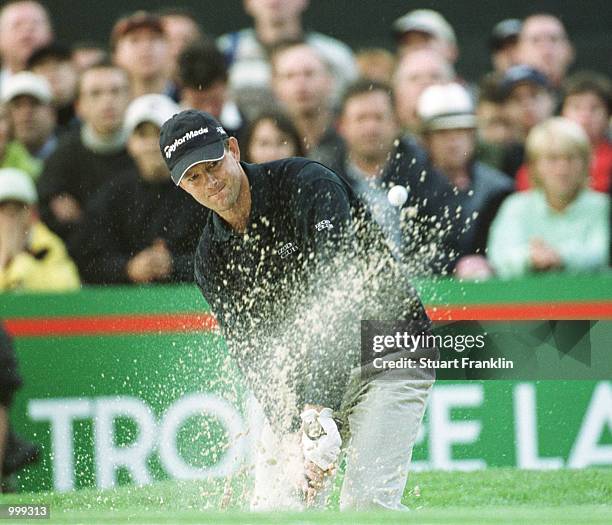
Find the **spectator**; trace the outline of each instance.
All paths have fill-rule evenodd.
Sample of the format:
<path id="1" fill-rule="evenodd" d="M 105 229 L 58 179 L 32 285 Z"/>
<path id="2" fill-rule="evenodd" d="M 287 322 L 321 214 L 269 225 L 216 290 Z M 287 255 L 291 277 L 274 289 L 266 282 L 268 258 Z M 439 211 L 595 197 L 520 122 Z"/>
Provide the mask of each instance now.
<path id="1" fill-rule="evenodd" d="M 6 492 L 8 481 L 6 477 L 38 459 L 39 449 L 36 445 L 29 443 L 16 436 L 10 429 L 9 413 L 15 393 L 22 386 L 22 381 L 18 371 L 17 360 L 11 338 L 6 332 L 2 324 L 0 322 L 0 492 Z"/>
<path id="2" fill-rule="evenodd" d="M 433 166 L 447 177 L 451 190 L 444 197 L 446 212 L 453 229 L 447 239 L 448 245 L 446 252 L 449 256 L 446 271 L 454 268 L 459 278 L 486 277 L 490 272 L 484 254 L 489 227 L 501 203 L 512 191 L 512 181 L 506 175 L 474 159 L 476 144 L 476 120 L 472 103 L 468 91 L 457 83 L 431 86 L 424 91 L 418 102 L 419 115 L 423 123 L 423 141 L 429 154 Z"/>
<path id="3" fill-rule="evenodd" d="M 455 33 L 452 27 L 442 15 L 436 11 L 425 9 L 416 9 L 397 19 L 393 24 L 393 30 L 398 46 L 398 53 L 400 57 L 418 50 L 425 48 L 434 50 L 444 57 L 449 64 L 454 64 L 457 60 L 459 53 Z"/>
<path id="4" fill-rule="evenodd" d="M 163 26 L 160 18 L 145 11 L 138 11 L 129 16 L 119 19 L 112 30 L 110 47 L 114 62 L 128 72 L 133 98 L 150 93 L 159 93 L 166 94 L 178 101 L 178 95 L 175 84 L 170 80 L 170 54 L 168 41 L 163 30 Z"/>
<path id="5" fill-rule="evenodd" d="M 330 66 L 330 70 L 335 77 L 334 94 L 337 98 L 347 84 L 357 77 L 357 69 L 352 52 L 348 46 L 337 40 L 317 32 L 304 30 L 301 18 L 308 5 L 308 0 L 243 0 L 245 10 L 254 20 L 254 27 L 223 35 L 218 42 L 219 46 L 230 65 L 230 86 L 239 106 L 246 111 L 252 107 L 261 107 L 261 100 L 269 100 L 269 87 L 271 71 L 267 55 L 282 42 L 302 40 L 315 49 Z M 247 114 L 247 118 L 253 118 L 253 114 Z"/>
<path id="6" fill-rule="evenodd" d="M 66 135 L 55 152 L 48 160 L 39 184 L 42 219 L 66 241 L 82 221 L 84 211 L 89 201 L 100 186 L 109 181 L 121 179 L 131 174 L 133 170 L 131 160 L 125 148 L 127 136 L 123 128 L 123 116 L 129 101 L 129 82 L 126 71 L 108 62 L 94 66 L 82 73 L 78 86 L 76 109 L 82 123 L 81 128 Z"/>
<path id="7" fill-rule="evenodd" d="M 0 76 L 0 88 L 10 76 L 25 69 L 27 60 L 35 50 L 50 43 L 54 37 L 48 13 L 41 3 L 34 0 L 16 0 L 5 3 L 0 10 L 0 61 L 2 65 Z"/>
<path id="8" fill-rule="evenodd" d="M 301 136 L 303 146 L 307 156 L 328 166 L 342 165 L 344 155 L 344 149 L 342 141 L 334 127 L 334 118 L 331 105 L 331 94 L 333 90 L 333 78 L 330 73 L 328 65 L 317 50 L 311 45 L 304 43 L 289 43 L 276 49 L 271 55 L 272 73 L 272 87 L 277 98 L 285 108 Z"/>
<path id="9" fill-rule="evenodd" d="M 77 259 L 84 282 L 106 284 L 193 281 L 193 255 L 206 218 L 206 212 L 191 197 L 174 186 L 159 148 L 159 136 L 161 125 L 174 114 L 180 112 L 180 107 L 165 95 L 149 94 L 133 100 L 126 111 L 125 125 L 129 134 L 128 150 L 136 165 L 137 175 L 124 178 L 116 184 L 104 187 L 88 209 L 85 223 L 76 236 L 74 244 L 80 247 Z"/>
<path id="10" fill-rule="evenodd" d="M 356 55 L 356 61 L 359 73 L 359 77 L 388 84 L 392 82 L 393 75 L 396 65 L 396 61 L 393 54 L 383 48 L 366 48 L 359 51 Z"/>
<path id="11" fill-rule="evenodd" d="M 189 46 L 181 53 L 178 63 L 179 82 L 182 87 L 181 92 L 181 105 L 186 109 L 195 109 L 209 113 L 219 120 L 229 134 L 233 136 L 239 135 L 243 126 L 244 119 L 239 109 L 231 99 L 228 92 L 228 73 L 224 58 L 213 42 L 199 42 Z"/>
<path id="12" fill-rule="evenodd" d="M 526 146 L 527 158 L 536 188 L 513 195 L 504 202 L 492 226 L 488 246 L 488 256 L 498 275 L 503 278 L 517 277 L 530 273 L 557 271 L 590 272 L 605 268 L 608 263 L 610 230 L 609 221 L 609 196 L 586 188 L 590 158 L 590 139 L 578 124 L 562 117 L 556 117 L 548 120 L 533 128 L 527 139 Z"/>
<path id="13" fill-rule="evenodd" d="M 15 137 L 28 151 L 34 157 L 44 161 L 55 151 L 57 144 L 57 137 L 55 130 L 57 119 L 56 112 L 52 104 L 52 95 L 50 87 L 45 78 L 27 71 L 23 71 L 10 77 L 2 86 L 2 102 L 7 105 L 12 123 Z"/>
<path id="14" fill-rule="evenodd" d="M 346 163 L 337 170 L 349 183 L 355 192 L 371 211 L 373 218 L 379 223 L 391 245 L 399 252 L 406 254 L 419 248 L 431 239 L 426 225 L 428 218 L 440 210 L 435 209 L 435 190 L 441 186 L 447 187 L 443 180 L 427 166 L 425 152 L 406 138 L 399 139 L 400 130 L 395 113 L 391 89 L 387 85 L 366 80 L 360 80 L 348 87 L 343 97 L 339 122 L 339 131 L 346 143 L 347 152 Z M 390 205 L 387 196 L 389 188 L 398 184 L 409 188 L 408 199 L 403 207 L 415 209 L 408 226 L 401 226 L 400 208 Z M 410 259 L 412 272 L 419 273 L 426 271 L 432 263 L 422 254 Z M 409 233 L 409 238 L 403 234 Z"/>
<path id="15" fill-rule="evenodd" d="M 510 68 L 503 77 L 501 83 L 501 89 L 506 114 L 517 133 L 518 141 L 522 146 L 516 153 L 511 166 L 517 170 L 513 173 L 509 173 L 516 179 L 516 190 L 523 190 L 529 187 L 528 165 L 524 164 L 524 143 L 527 135 L 534 126 L 552 116 L 555 108 L 555 98 L 550 84 L 546 76 L 538 70 L 526 65 L 518 65 Z"/>
<path id="16" fill-rule="evenodd" d="M 524 153 L 519 131 L 507 115 L 504 105 L 500 87 L 501 77 L 496 73 L 491 73 L 483 78 L 480 85 L 478 101 L 476 109 L 478 137 L 478 144 L 477 159 L 494 167 L 507 174 L 515 174 L 522 162 Z"/>
<path id="17" fill-rule="evenodd" d="M 420 95 L 428 86 L 450 82 L 455 78 L 455 73 L 451 64 L 441 55 L 437 51 L 430 49 L 421 49 L 405 55 L 401 57 L 393 77 L 393 87 L 397 112 L 401 126 L 407 133 L 418 133 L 420 123 L 417 112 L 417 102 Z"/>
<path id="18" fill-rule="evenodd" d="M 6 444 L 9 432 L 9 425 L 8 412 L 11 406 L 14 393 L 21 385 L 21 379 L 17 372 L 17 365 L 11 341 L 0 324 L 0 429 L 0 487 L 2 484 L 2 474 L 4 462 Z"/>
<path id="19" fill-rule="evenodd" d="M 17 369 L 17 362 L 12 341 L 0 323 L 0 487 L 2 484 L 2 475 L 4 464 L 6 445 L 8 440 L 9 430 L 9 419 L 8 414 L 16 390 L 20 388 L 22 381 Z"/>
<path id="20" fill-rule="evenodd" d="M 81 41 L 73 45 L 71 51 L 71 59 L 74 67 L 79 74 L 95 65 L 109 60 L 108 54 L 105 48 L 94 42 L 88 41 Z"/>
<path id="21" fill-rule="evenodd" d="M 607 192 L 611 186 L 610 181 L 612 174 L 612 144 L 608 135 L 608 128 L 612 111 L 612 86 L 610 81 L 606 76 L 592 72 L 581 72 L 569 77 L 564 84 L 561 115 L 580 124 L 587 134 L 591 144 L 593 154 L 590 172 L 590 187 L 596 191 Z"/>
<path id="22" fill-rule="evenodd" d="M 501 93 L 499 87 L 499 78 L 496 74 L 484 78 L 480 86 L 478 102 L 476 110 L 479 136 L 485 143 L 501 146 L 508 144 L 516 138 L 516 132 L 507 117 L 504 110 Z"/>
<path id="23" fill-rule="evenodd" d="M 176 7 L 169 7 L 157 10 L 156 15 L 160 17 L 164 33 L 168 41 L 169 51 L 170 75 L 175 81 L 179 81 L 179 76 L 177 67 L 180 55 L 186 48 L 193 44 L 204 41 L 205 36 L 194 14 L 187 9 Z"/>
<path id="24" fill-rule="evenodd" d="M 38 160 L 32 157 L 24 146 L 18 142 L 12 139 L 12 127 L 9 116 L 9 112 L 4 104 L 0 104 L 0 168 L 17 168 L 27 173 L 34 181 L 38 178 L 42 169 L 42 163 Z"/>
<path id="25" fill-rule="evenodd" d="M 591 142 L 592 152 L 590 170 L 589 185 L 592 189 L 606 193 L 609 189 L 612 169 L 612 147 L 608 135 L 608 125 L 610 118 L 611 90 L 610 82 L 605 76 L 595 73 L 583 72 L 567 79 L 565 86 L 561 111 L 562 115 L 580 124 L 588 135 Z M 522 191 L 531 187 L 531 179 L 528 165 L 523 165 L 518 171 L 516 177 L 516 188 Z"/>
<path id="26" fill-rule="evenodd" d="M 35 206 L 37 199 L 35 187 L 30 177 L 25 173 L 13 168 L 2 168 L 0 172 L 0 291 L 19 290 L 44 291 L 55 291 L 77 289 L 80 285 L 77 270 L 70 259 L 62 242 L 43 223 L 38 220 Z"/>
<path id="27" fill-rule="evenodd" d="M 299 133 L 289 118 L 283 113 L 276 111 L 269 111 L 261 114 L 250 123 L 241 141 L 243 148 L 245 161 L 251 163 L 262 163 L 295 156 L 303 157 L 304 153 Z"/>
<path id="28" fill-rule="evenodd" d="M 501 95 L 504 100 L 505 110 L 509 119 L 517 130 L 521 141 L 524 141 L 531 128 L 550 117 L 554 113 L 555 100 L 546 76 L 538 70 L 526 65 L 517 65 L 507 70 L 501 81 Z"/>
<path id="29" fill-rule="evenodd" d="M 494 26 L 489 41 L 489 46 L 491 53 L 491 61 L 495 72 L 499 74 L 504 74 L 506 70 L 512 66 L 517 64 L 517 49 L 518 39 L 522 26 L 522 22 L 517 19 L 505 19 Z"/>
<path id="30" fill-rule="evenodd" d="M 51 89 L 53 103 L 57 113 L 57 122 L 61 129 L 66 130 L 76 125 L 76 120 L 74 106 L 78 76 L 78 72 L 72 62 L 70 49 L 58 44 L 50 44 L 35 51 L 29 58 L 27 64 L 27 69 L 47 79 Z"/>
<path id="31" fill-rule="evenodd" d="M 547 76 L 554 89 L 559 89 L 564 79 L 568 69 L 574 58 L 574 51 L 561 21 L 553 15 L 543 13 L 532 15 L 524 19 L 518 41 L 517 56 L 518 63 L 528 65 L 541 71 Z"/>

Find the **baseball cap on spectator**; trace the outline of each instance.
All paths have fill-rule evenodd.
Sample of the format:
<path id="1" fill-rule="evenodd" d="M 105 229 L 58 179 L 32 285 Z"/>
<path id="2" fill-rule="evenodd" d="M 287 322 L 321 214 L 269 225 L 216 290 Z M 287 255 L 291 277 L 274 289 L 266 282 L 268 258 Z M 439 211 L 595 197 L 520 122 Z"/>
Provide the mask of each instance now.
<path id="1" fill-rule="evenodd" d="M 52 99 L 52 93 L 48 81 L 42 76 L 26 71 L 14 74 L 2 83 L 1 99 L 3 103 L 8 102 L 18 96 L 25 95 L 31 96 L 44 104 L 49 104 Z"/>
<path id="2" fill-rule="evenodd" d="M 492 52 L 498 51 L 510 44 L 513 44 L 517 42 L 522 26 L 522 22 L 517 19 L 506 19 L 494 25 L 489 41 L 489 46 Z"/>
<path id="3" fill-rule="evenodd" d="M 229 137 L 220 123 L 210 114 L 195 110 L 186 110 L 175 115 L 162 126 L 160 137 L 160 147 L 165 161 L 170 171 L 174 182 L 178 186 L 186 171 L 193 166 L 202 162 L 208 162 L 222 159 L 225 154 L 224 141 Z"/>
<path id="4" fill-rule="evenodd" d="M 14 168 L 2 168 L 0 171 L 0 203 L 11 201 L 21 202 L 30 205 L 34 204 L 38 201 L 36 189 L 30 176 L 21 170 Z"/>
<path id="5" fill-rule="evenodd" d="M 550 89 L 550 84 L 545 74 L 538 70 L 528 65 L 517 65 L 509 68 L 505 73 L 501 81 L 500 88 L 501 94 L 504 99 L 507 98 L 515 87 L 521 84 L 529 83 L 546 89 Z"/>
<path id="6" fill-rule="evenodd" d="M 425 132 L 449 129 L 463 129 L 476 127 L 476 119 L 472 100 L 467 90 L 457 82 L 440 85 L 434 85 L 426 88 L 419 98 L 417 109 L 418 114 L 422 122 L 422 128 Z"/>
<path id="7" fill-rule="evenodd" d="M 128 107 L 125 114 L 124 122 L 127 133 L 130 134 L 141 124 L 145 122 L 150 122 L 161 128 L 164 123 L 174 115 L 180 112 L 180 107 L 172 99 L 165 95 L 159 94 L 148 94 L 139 97 L 133 100 Z"/>
<path id="8" fill-rule="evenodd" d="M 439 13 L 433 10 L 425 9 L 417 9 L 410 12 L 399 18 L 393 23 L 392 28 L 395 35 L 398 39 L 407 33 L 414 31 L 428 34 L 434 37 L 456 45 L 456 36 L 454 30 L 444 17 Z"/>
<path id="9" fill-rule="evenodd" d="M 116 23 L 111 32 L 111 50 L 114 50 L 118 41 L 124 36 L 135 29 L 148 28 L 161 35 L 165 35 L 163 28 L 162 21 L 160 17 L 146 11 L 141 10 L 127 16 L 120 18 Z"/>

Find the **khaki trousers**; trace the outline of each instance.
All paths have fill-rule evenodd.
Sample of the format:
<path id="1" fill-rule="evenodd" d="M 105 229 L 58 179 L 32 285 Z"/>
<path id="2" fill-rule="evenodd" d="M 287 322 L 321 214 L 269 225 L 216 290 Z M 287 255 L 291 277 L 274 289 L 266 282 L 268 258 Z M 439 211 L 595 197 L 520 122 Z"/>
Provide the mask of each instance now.
<path id="1" fill-rule="evenodd" d="M 340 497 L 340 510 L 356 510 L 382 508 L 397 510 L 407 510 L 401 500 L 407 481 L 413 446 L 422 420 L 433 381 L 396 379 L 376 379 L 366 382 L 361 379 L 357 371 L 352 378 L 336 417 L 342 421 L 343 452 L 346 458 L 346 469 Z M 299 510 L 305 507 L 299 488 L 304 474 L 299 434 L 276 435 L 266 421 L 256 448 L 255 467 L 255 485 L 251 503 L 251 510 Z M 328 478 L 325 489 L 318 496 L 315 507 L 324 507 L 333 486 L 333 480 Z"/>

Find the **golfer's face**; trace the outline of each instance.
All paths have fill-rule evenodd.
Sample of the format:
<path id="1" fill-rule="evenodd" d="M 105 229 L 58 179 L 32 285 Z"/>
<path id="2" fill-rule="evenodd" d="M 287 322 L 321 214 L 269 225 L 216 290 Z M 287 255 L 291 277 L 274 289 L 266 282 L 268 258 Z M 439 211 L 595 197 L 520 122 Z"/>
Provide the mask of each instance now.
<path id="1" fill-rule="evenodd" d="M 204 206 L 219 213 L 229 210 L 236 204 L 240 190 L 242 178 L 242 169 L 239 163 L 240 155 L 237 140 L 230 137 L 229 147 L 225 151 L 224 158 L 216 161 L 199 163 L 191 167 L 185 174 L 179 186 L 186 191 L 197 201 Z"/>

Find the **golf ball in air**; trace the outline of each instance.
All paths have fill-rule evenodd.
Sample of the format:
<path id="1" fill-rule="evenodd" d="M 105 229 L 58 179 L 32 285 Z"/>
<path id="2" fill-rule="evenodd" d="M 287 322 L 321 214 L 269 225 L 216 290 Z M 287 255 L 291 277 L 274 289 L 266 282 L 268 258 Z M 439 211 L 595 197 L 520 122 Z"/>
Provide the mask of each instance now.
<path id="1" fill-rule="evenodd" d="M 408 197 L 408 191 L 404 186 L 400 185 L 396 185 L 391 188 L 388 193 L 387 197 L 390 204 L 397 207 L 401 207 L 406 201 Z"/>

